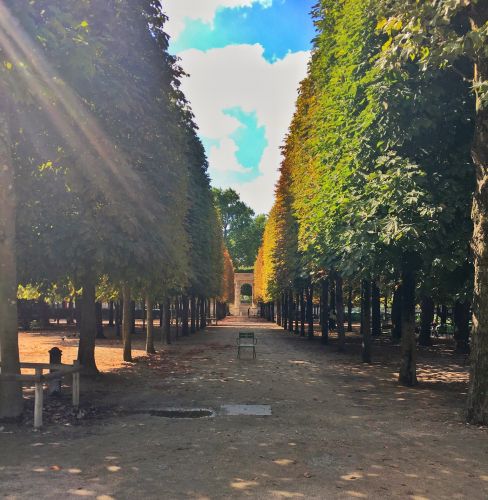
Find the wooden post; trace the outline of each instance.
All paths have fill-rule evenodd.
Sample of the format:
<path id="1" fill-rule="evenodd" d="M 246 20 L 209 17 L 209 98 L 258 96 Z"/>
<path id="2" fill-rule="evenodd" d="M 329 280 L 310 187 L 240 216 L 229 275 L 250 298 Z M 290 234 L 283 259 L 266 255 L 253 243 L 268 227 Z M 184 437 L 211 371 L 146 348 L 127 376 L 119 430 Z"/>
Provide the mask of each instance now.
<path id="1" fill-rule="evenodd" d="M 74 407 L 78 407 L 79 405 L 80 382 L 80 375 L 79 371 L 73 373 L 72 390 L 72 403 Z M 73 366 L 79 367 L 79 363 L 78 359 L 73 361 Z"/>
<path id="2" fill-rule="evenodd" d="M 35 396 L 34 419 L 34 428 L 38 429 L 38 428 L 42 427 L 43 421 L 43 414 L 42 416 L 43 408 L 43 383 L 41 379 L 42 375 L 42 368 L 35 368 L 35 375 L 40 378 L 35 383 Z"/>

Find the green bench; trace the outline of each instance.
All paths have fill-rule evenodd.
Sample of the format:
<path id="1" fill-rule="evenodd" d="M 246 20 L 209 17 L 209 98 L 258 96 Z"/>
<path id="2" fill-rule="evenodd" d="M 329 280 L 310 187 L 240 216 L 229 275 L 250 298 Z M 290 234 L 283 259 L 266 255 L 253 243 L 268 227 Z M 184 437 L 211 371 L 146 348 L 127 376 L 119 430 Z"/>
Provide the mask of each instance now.
<path id="1" fill-rule="evenodd" d="M 256 348 L 257 340 L 255 336 L 254 332 L 239 332 L 239 335 L 237 339 L 237 345 L 238 349 L 237 354 L 237 358 L 241 358 L 240 357 L 241 348 L 248 348 L 253 350 L 253 359 L 257 358 L 256 357 Z"/>

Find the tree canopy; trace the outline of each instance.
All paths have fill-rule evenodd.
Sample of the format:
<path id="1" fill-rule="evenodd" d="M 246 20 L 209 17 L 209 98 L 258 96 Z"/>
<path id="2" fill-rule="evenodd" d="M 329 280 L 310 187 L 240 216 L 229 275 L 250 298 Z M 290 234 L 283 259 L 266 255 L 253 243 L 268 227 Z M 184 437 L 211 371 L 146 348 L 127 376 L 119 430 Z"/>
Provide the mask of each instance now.
<path id="1" fill-rule="evenodd" d="M 255 215 L 255 212 L 241 200 L 237 192 L 230 188 L 224 190 L 219 188 L 213 188 L 213 193 L 216 206 L 220 215 L 224 240 L 234 263 L 238 267 L 251 267 L 254 263 L 261 242 L 266 220 L 266 215 Z"/>

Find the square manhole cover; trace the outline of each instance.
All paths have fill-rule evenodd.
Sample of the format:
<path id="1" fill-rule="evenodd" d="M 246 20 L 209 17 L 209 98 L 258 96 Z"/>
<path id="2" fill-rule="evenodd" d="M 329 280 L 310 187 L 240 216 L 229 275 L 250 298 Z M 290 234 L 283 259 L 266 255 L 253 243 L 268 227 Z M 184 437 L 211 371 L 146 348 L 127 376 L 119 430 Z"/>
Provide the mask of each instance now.
<path id="1" fill-rule="evenodd" d="M 236 416 L 244 415 L 255 416 L 269 416 L 272 414 L 270 405 L 221 405 L 221 411 L 223 415 Z"/>

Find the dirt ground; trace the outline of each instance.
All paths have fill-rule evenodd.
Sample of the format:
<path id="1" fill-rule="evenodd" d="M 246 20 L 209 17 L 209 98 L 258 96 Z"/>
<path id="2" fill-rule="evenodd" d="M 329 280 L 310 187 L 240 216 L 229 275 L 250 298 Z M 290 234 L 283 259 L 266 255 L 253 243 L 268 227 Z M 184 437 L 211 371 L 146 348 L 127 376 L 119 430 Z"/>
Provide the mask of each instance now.
<path id="1" fill-rule="evenodd" d="M 181 340 L 150 358 L 143 356 L 143 339 L 135 340 L 136 364 L 122 364 L 118 340 L 102 340 L 97 348 L 98 366 L 105 372 L 100 378 L 82 380 L 82 412 L 70 414 L 68 387 L 60 401 L 46 400 L 46 425 L 37 433 L 31 426 L 32 390 L 26 389 L 27 409 L 24 423 L 0 425 L 0 495 L 10 499 L 58 499 L 95 498 L 99 500 L 120 499 L 185 499 L 275 498 L 331 499 L 335 498 L 488 499 L 488 431 L 462 423 L 467 379 L 466 359 L 453 356 L 444 345 L 422 350 L 419 356 L 419 387 L 410 390 L 396 385 L 397 348 L 383 341 L 376 342 L 373 365 L 362 365 L 359 360 L 360 343 L 356 335 L 350 336 L 347 354 L 338 354 L 333 341 L 329 347 L 285 332 L 279 327 L 265 322 L 228 319 L 220 324 Z M 22 360 L 46 360 L 46 351 L 55 344 L 62 349 L 65 362 L 76 358 L 77 339 L 59 333 L 21 334 Z M 150 411 L 168 407 L 213 409 L 217 415 L 208 418 L 172 419 L 149 415 Z M 236 360 L 235 338 L 239 330 L 254 329 L 258 338 L 258 355 L 255 361 L 247 354 Z M 219 413 L 223 404 L 270 404 L 272 416 L 229 416 Z"/>

